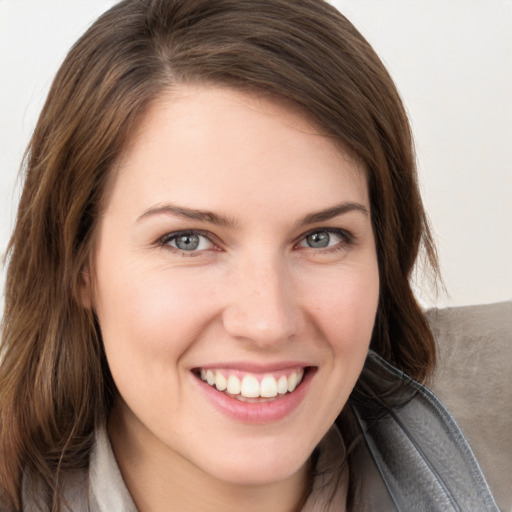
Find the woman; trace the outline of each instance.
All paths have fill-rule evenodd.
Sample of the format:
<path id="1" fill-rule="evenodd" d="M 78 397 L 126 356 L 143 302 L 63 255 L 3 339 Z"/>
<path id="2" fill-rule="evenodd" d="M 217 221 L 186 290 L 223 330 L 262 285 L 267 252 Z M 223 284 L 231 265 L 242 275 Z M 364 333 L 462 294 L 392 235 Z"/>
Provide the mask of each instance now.
<path id="1" fill-rule="evenodd" d="M 435 253 L 417 187 L 411 137 L 405 113 L 391 79 L 370 46 L 343 16 L 325 2 L 269 0 L 124 0 L 102 16 L 73 47 L 57 75 L 29 146 L 25 183 L 9 251 L 0 389 L 1 494 L 4 510 L 160 510 L 459 510 L 497 510 L 474 458 L 450 416 L 427 390 L 404 375 L 424 382 L 432 370 L 436 356 L 432 336 L 410 288 L 409 277 L 422 244 L 434 269 Z"/>

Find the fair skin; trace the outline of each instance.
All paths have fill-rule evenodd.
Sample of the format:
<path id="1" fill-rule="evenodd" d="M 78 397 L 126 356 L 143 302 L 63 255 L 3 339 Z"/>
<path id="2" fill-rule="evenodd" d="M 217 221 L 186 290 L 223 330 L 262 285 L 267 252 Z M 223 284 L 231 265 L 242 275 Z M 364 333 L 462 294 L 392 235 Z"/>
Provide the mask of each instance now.
<path id="1" fill-rule="evenodd" d="M 332 139 L 322 135 L 302 114 L 282 103 L 220 87 L 183 85 L 161 96 L 148 110 L 113 177 L 99 226 L 91 282 L 85 289 L 84 300 L 95 310 L 101 327 L 106 356 L 121 397 L 108 426 L 113 448 L 128 489 L 141 512 L 177 511 L 295 511 L 307 484 L 307 460 L 342 409 L 360 373 L 368 349 L 378 301 L 379 279 L 369 200 L 363 169 Z M 233 390 L 247 378 L 257 391 Z M 234 388 L 222 389 L 230 377 L 234 378 Z"/>

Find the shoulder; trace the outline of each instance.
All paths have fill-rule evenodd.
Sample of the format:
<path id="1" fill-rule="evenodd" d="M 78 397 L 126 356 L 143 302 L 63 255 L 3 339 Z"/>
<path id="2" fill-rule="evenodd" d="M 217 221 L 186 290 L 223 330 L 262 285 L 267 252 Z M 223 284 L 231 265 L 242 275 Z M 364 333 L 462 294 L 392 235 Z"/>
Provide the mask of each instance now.
<path id="1" fill-rule="evenodd" d="M 498 508 L 472 451 L 453 417 L 435 395 L 427 388 L 416 382 L 375 354 L 371 352 L 362 375 L 366 384 L 359 393 L 351 395 L 351 404 L 358 420 L 365 443 L 361 445 L 370 453 L 366 460 L 372 460 L 393 504 L 384 510 L 409 511 L 412 503 L 416 504 L 415 510 L 423 512 L 467 510 L 497 512 Z"/>

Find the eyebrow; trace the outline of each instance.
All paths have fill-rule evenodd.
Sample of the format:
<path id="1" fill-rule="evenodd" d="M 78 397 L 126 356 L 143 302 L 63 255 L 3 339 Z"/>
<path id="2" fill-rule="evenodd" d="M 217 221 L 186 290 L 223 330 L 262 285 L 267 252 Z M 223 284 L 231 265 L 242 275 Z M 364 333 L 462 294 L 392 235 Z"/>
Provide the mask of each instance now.
<path id="1" fill-rule="evenodd" d="M 354 211 L 360 212 L 369 217 L 369 211 L 367 207 L 362 204 L 355 202 L 344 202 L 332 207 L 313 213 L 307 215 L 300 220 L 298 224 L 299 226 L 303 226 L 327 221 L 344 214 Z"/>
<path id="2" fill-rule="evenodd" d="M 157 206 L 146 210 L 142 215 L 138 217 L 136 223 L 148 217 L 164 214 L 170 214 L 189 219 L 226 227 L 233 227 L 238 223 L 234 220 L 207 210 L 191 209 L 171 204 Z M 324 222 L 349 212 L 356 211 L 363 213 L 365 216 L 369 216 L 369 209 L 360 203 L 352 202 L 344 202 L 337 205 L 304 216 L 296 225 L 303 226 L 316 223 Z"/>
<path id="3" fill-rule="evenodd" d="M 227 227 L 233 226 L 237 223 L 233 220 L 228 218 L 206 210 L 191 209 L 171 204 L 166 204 L 166 205 L 154 207 L 146 211 L 140 216 L 137 218 L 137 222 L 149 217 L 162 214 L 170 214 L 185 218 Z"/>

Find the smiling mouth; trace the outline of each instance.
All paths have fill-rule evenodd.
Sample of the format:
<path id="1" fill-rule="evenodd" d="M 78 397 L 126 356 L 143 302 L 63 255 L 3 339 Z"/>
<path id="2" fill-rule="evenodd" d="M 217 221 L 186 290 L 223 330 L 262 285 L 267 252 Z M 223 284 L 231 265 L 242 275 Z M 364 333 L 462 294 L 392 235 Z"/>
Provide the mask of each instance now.
<path id="1" fill-rule="evenodd" d="M 291 393 L 300 385 L 308 368 L 301 367 L 285 371 L 260 374 L 239 371 L 218 369 L 205 369 L 201 368 L 194 370 L 194 374 L 204 382 L 218 391 L 232 398 L 243 402 L 254 403 L 258 403 L 278 400 Z"/>

